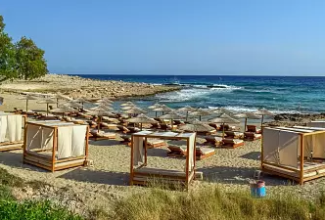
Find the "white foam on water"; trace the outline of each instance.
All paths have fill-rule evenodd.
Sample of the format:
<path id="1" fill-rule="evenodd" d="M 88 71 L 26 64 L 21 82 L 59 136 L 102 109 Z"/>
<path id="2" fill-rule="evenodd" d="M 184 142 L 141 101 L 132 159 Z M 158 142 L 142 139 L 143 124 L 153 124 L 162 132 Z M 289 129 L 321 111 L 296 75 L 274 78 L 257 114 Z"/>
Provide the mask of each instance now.
<path id="1" fill-rule="evenodd" d="M 155 96 L 162 102 L 178 102 L 189 101 L 189 100 L 203 96 L 206 96 L 211 93 L 209 90 L 197 89 L 185 89 L 183 90 L 174 92 L 158 94 Z"/>
<path id="2" fill-rule="evenodd" d="M 256 111 L 260 108 L 255 107 L 251 107 L 235 106 L 224 106 L 225 109 L 235 113 L 252 112 Z M 302 112 L 295 110 L 268 110 L 274 114 L 281 114 L 285 113 L 290 114 L 301 114 Z M 210 106 L 207 108 L 212 109 L 218 109 L 218 107 L 214 107 Z"/>

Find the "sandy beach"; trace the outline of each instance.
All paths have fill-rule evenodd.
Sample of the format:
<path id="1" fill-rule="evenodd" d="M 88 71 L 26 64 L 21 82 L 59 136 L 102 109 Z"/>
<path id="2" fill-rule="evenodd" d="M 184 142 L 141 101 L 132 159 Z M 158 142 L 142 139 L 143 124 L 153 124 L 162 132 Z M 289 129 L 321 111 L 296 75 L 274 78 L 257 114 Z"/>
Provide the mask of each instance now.
<path id="1" fill-rule="evenodd" d="M 48 198 L 67 207 L 73 211 L 85 215 L 89 214 L 87 210 L 95 210 L 99 209 L 110 210 L 117 199 L 126 198 L 134 193 L 149 190 L 145 187 L 129 186 L 130 148 L 119 141 L 123 140 L 119 136 L 116 140 L 90 141 L 89 152 L 89 159 L 93 161 L 93 166 L 69 169 L 53 173 L 22 163 L 22 150 L 0 153 L 0 166 L 12 174 L 22 178 L 26 181 L 39 181 L 43 183 L 37 190 L 27 186 L 23 188 L 14 188 L 14 195 L 20 199 L 41 199 Z M 195 190 L 210 185 L 216 185 L 226 190 L 242 189 L 249 192 L 249 181 L 253 179 L 254 172 L 260 168 L 260 154 L 261 142 L 257 140 L 252 142 L 245 142 L 244 146 L 234 149 L 225 149 L 208 146 L 215 149 L 216 153 L 211 157 L 197 162 L 197 170 L 203 172 L 204 181 L 195 181 L 191 190 Z M 13 107 L 24 108 L 26 102 L 18 99 L 20 91 L 26 91 L 45 90 L 53 93 L 54 86 L 61 83 L 57 79 L 48 84 L 32 82 L 18 88 L 22 81 L 2 85 L 0 89 L 7 91 L 1 95 L 5 100 L 4 106 L 0 106 L 0 110 L 13 110 Z M 268 193 L 283 191 L 289 191 L 300 193 L 308 198 L 324 187 L 325 179 L 321 178 L 307 183 L 301 186 L 286 179 L 273 176 L 262 176 L 266 183 Z M 167 147 L 155 149 L 150 149 L 148 153 L 149 157 L 148 162 L 153 167 L 184 170 L 185 160 L 167 157 Z M 140 85 L 151 90 L 143 90 L 143 94 L 154 93 L 176 88 L 154 87 L 147 85 Z M 134 94 L 125 87 L 133 84 L 120 82 L 119 87 L 123 86 L 127 92 L 114 94 L 115 98 Z M 35 101 L 30 101 L 30 109 L 37 110 L 45 110 L 44 104 L 39 104 Z M 65 94 L 75 97 L 77 86 L 76 84 Z M 107 85 L 115 83 L 107 82 L 98 82 L 104 89 Z M 75 79 L 94 85 L 93 80 Z M 289 123 L 291 118 L 286 118 L 283 123 Z M 62 85 L 61 91 L 66 89 L 67 85 Z M 203 143 L 203 139 L 198 138 L 198 143 Z M 87 95 L 87 89 L 82 89 Z M 303 123 L 308 119 L 301 119 Z M 62 76 L 63 80 L 67 76 Z"/>

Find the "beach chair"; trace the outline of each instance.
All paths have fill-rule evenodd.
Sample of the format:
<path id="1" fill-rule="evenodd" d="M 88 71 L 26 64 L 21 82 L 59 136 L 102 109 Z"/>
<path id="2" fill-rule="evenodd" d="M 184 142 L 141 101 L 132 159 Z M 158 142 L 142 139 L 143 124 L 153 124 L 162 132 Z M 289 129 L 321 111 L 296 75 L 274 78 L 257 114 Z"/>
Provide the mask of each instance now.
<path id="1" fill-rule="evenodd" d="M 110 123 L 102 122 L 100 124 L 100 128 L 103 129 L 117 129 L 117 126 L 119 125 Z"/>
<path id="2" fill-rule="evenodd" d="M 239 139 L 235 139 L 225 138 L 224 140 L 223 138 L 223 143 L 222 147 L 229 148 L 236 148 L 242 146 L 244 146 L 244 141 Z"/>
<path id="3" fill-rule="evenodd" d="M 167 156 L 172 157 L 185 157 L 187 154 L 187 150 L 185 146 L 168 146 L 169 152 L 168 151 Z"/>
<path id="4" fill-rule="evenodd" d="M 122 139 L 121 143 L 126 144 L 128 146 L 132 145 L 131 144 L 131 136 L 129 135 L 122 135 L 120 136 Z"/>
<path id="5" fill-rule="evenodd" d="M 214 129 L 206 132 L 195 132 L 199 135 L 208 136 L 213 135 L 217 133 L 217 131 L 218 130 Z"/>
<path id="6" fill-rule="evenodd" d="M 147 139 L 148 148 L 155 148 L 167 146 L 167 144 L 164 140 L 158 139 Z"/>
<path id="7" fill-rule="evenodd" d="M 262 135 L 254 132 L 244 132 L 244 139 L 247 141 L 254 141 L 262 138 Z"/>
<path id="8" fill-rule="evenodd" d="M 212 144 L 217 147 L 221 146 L 223 143 L 223 139 L 222 137 L 214 136 L 204 136 L 206 137 L 202 137 L 206 140 L 206 143 L 208 143 Z"/>
<path id="9" fill-rule="evenodd" d="M 101 131 L 97 132 L 99 131 L 95 129 L 90 131 L 90 135 L 89 139 L 96 141 L 101 140 L 105 140 L 116 139 L 116 134 L 114 133 Z"/>
<path id="10" fill-rule="evenodd" d="M 196 160 L 200 160 L 213 156 L 215 154 L 215 150 L 210 148 L 197 147 L 196 150 Z"/>
<path id="11" fill-rule="evenodd" d="M 240 129 L 233 125 L 223 124 L 225 125 L 220 125 L 220 126 L 219 130 L 221 131 L 225 130 L 223 131 L 236 131 Z"/>
<path id="12" fill-rule="evenodd" d="M 90 128 L 94 128 L 98 127 L 97 123 L 95 121 L 91 120 L 87 120 L 86 122 L 87 122 Z"/>
<path id="13" fill-rule="evenodd" d="M 261 134 L 262 130 L 257 128 L 257 126 L 255 125 L 247 125 L 247 130 L 246 131 L 248 132 L 252 132 L 257 134 Z"/>
<path id="14" fill-rule="evenodd" d="M 185 122 L 181 120 L 175 119 L 174 122 L 175 125 L 179 126 L 180 125 L 184 125 L 185 123 Z"/>
<path id="15" fill-rule="evenodd" d="M 161 124 L 160 125 L 160 129 L 165 130 L 176 130 L 177 129 L 177 125 L 171 125 L 163 123 Z"/>
<path id="16" fill-rule="evenodd" d="M 220 130 L 220 125 L 219 125 L 216 123 L 209 123 L 208 125 L 216 129 L 216 130 Z"/>
<path id="17" fill-rule="evenodd" d="M 232 131 L 225 131 L 226 137 L 232 139 L 243 139 L 244 137 L 244 133 L 240 132 Z"/>

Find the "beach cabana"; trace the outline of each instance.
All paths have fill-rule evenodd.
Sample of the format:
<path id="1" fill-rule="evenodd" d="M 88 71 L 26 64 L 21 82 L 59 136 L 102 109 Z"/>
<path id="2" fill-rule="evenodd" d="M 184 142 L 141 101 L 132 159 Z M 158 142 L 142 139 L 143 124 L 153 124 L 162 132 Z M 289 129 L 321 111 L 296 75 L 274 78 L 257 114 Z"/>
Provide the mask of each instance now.
<path id="1" fill-rule="evenodd" d="M 325 128 L 315 128 L 298 126 L 300 127 L 277 127 L 273 128 L 265 127 L 263 130 L 263 135 L 261 159 L 261 167 L 263 172 L 284 177 L 298 182 L 302 184 L 307 181 L 315 179 L 320 177 L 325 176 Z"/>
<path id="2" fill-rule="evenodd" d="M 142 131 L 132 135 L 131 140 L 131 155 L 130 178 L 130 185 L 147 185 L 156 181 L 171 184 L 175 183 L 179 183 L 187 188 L 194 179 L 195 175 L 196 145 L 196 133 L 180 133 L 182 134 L 171 132 L 160 132 Z M 187 150 L 186 159 L 185 170 L 178 170 L 162 169 L 157 167 L 153 167 L 149 165 L 148 160 L 148 156 L 147 152 L 148 146 L 148 138 L 158 139 L 177 140 L 183 140 L 187 142 Z"/>
<path id="3" fill-rule="evenodd" d="M 23 159 L 24 163 L 30 164 L 53 172 L 59 170 L 84 165 L 88 156 L 88 137 L 89 129 L 87 125 L 79 125 L 71 123 L 52 121 L 34 121 L 26 123 L 24 142 L 24 148 Z"/>
<path id="4" fill-rule="evenodd" d="M 15 150 L 21 149 L 23 145 L 23 131 L 26 121 L 26 116 L 24 115 L 14 114 L 4 113 L 0 113 L 0 151 L 4 151 Z"/>
<path id="5" fill-rule="evenodd" d="M 318 120 L 316 121 L 312 121 L 308 123 L 307 122 L 307 126 L 312 127 L 316 127 L 325 128 L 325 120 L 321 121 L 322 120 Z"/>

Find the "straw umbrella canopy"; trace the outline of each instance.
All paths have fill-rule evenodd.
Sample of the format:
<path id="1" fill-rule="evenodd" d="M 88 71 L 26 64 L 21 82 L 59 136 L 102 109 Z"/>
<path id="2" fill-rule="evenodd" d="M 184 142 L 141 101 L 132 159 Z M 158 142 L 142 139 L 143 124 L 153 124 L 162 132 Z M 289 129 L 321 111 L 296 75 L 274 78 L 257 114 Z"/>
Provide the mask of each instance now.
<path id="1" fill-rule="evenodd" d="M 158 108 L 162 106 L 163 106 L 163 105 L 159 103 L 156 103 L 152 105 L 147 108 L 152 109 Z"/>
<path id="2" fill-rule="evenodd" d="M 57 101 L 57 107 L 59 107 L 59 100 L 72 101 L 73 99 L 71 97 L 64 95 L 60 93 L 58 93 L 52 96 L 52 97 L 56 99 Z"/>
<path id="3" fill-rule="evenodd" d="M 110 105 L 114 102 L 112 101 L 111 100 L 107 98 L 105 98 L 97 100 L 95 104 L 103 104 Z"/>
<path id="4" fill-rule="evenodd" d="M 169 112 L 173 111 L 173 109 L 168 107 L 169 106 L 167 106 L 163 104 L 160 105 L 162 106 L 153 109 L 151 109 L 157 113 L 158 112 L 162 112 L 162 116 L 163 114 L 164 116 L 165 112 Z"/>
<path id="5" fill-rule="evenodd" d="M 138 123 L 140 124 L 140 128 L 142 131 L 142 124 L 145 123 L 156 123 L 157 121 L 149 117 L 144 114 L 140 114 L 137 116 L 126 120 L 129 122 L 134 123 Z"/>
<path id="6" fill-rule="evenodd" d="M 199 116 L 199 121 L 201 121 L 202 117 L 203 116 L 207 116 L 213 114 L 213 112 L 208 110 L 209 109 L 206 109 L 200 108 L 196 110 L 192 112 L 191 111 L 189 115 L 192 116 Z"/>
<path id="7" fill-rule="evenodd" d="M 106 105 L 100 104 L 95 107 L 91 108 L 90 108 L 88 112 L 87 113 L 91 115 L 95 115 L 98 116 L 98 133 L 100 129 L 100 123 L 102 120 L 102 118 L 103 116 L 111 114 L 111 113 L 113 109 L 110 107 Z"/>
<path id="8" fill-rule="evenodd" d="M 227 114 L 226 113 L 222 113 L 221 115 L 213 119 L 209 120 L 210 121 L 216 123 L 222 123 L 223 127 L 223 131 L 222 138 L 224 138 L 224 124 L 226 123 L 235 124 L 240 123 L 240 121 L 234 118 L 233 118 Z"/>
<path id="9" fill-rule="evenodd" d="M 241 113 L 234 115 L 236 118 L 244 118 L 245 120 L 244 127 L 244 131 L 245 131 L 247 126 L 247 122 L 249 118 L 253 119 L 257 119 L 261 118 L 260 116 L 253 114 L 255 113 L 249 112 L 245 112 L 247 113 Z"/>
<path id="10" fill-rule="evenodd" d="M 124 111 L 137 107 L 138 109 L 138 106 L 132 103 L 132 104 L 125 106 L 124 105 L 121 109 Z"/>
<path id="11" fill-rule="evenodd" d="M 26 100 L 26 113 L 28 110 L 28 104 L 29 100 L 37 100 L 37 96 L 36 98 L 33 94 L 27 94 L 22 97 L 18 99 L 21 100 Z"/>
<path id="12" fill-rule="evenodd" d="M 163 115 L 158 118 L 163 119 L 170 119 L 171 123 L 172 126 L 173 124 L 173 120 L 176 119 L 183 119 L 184 117 L 184 116 L 178 113 L 176 112 L 178 111 L 173 110 L 175 111 L 172 111 L 167 114 Z"/>
<path id="13" fill-rule="evenodd" d="M 234 114 L 229 110 L 223 107 L 219 107 L 219 108 L 213 110 L 212 112 L 215 114 L 220 114 L 225 113 L 229 115 L 230 115 Z"/>
<path id="14" fill-rule="evenodd" d="M 44 104 L 48 105 L 47 106 L 47 116 L 49 112 L 49 104 L 53 104 L 58 103 L 54 100 L 49 98 L 42 100 L 37 103 Z"/>
<path id="15" fill-rule="evenodd" d="M 262 125 L 264 118 L 264 116 L 271 116 L 275 115 L 273 113 L 269 111 L 264 108 L 260 109 L 254 112 L 255 115 L 261 115 L 261 125 Z"/>
<path id="16" fill-rule="evenodd" d="M 76 112 L 76 109 L 73 108 L 66 105 L 61 105 L 57 108 L 50 111 L 53 113 L 63 113 L 63 114 L 67 112 Z"/>
<path id="17" fill-rule="evenodd" d="M 203 123 L 203 122 L 196 119 L 197 120 L 195 120 L 189 124 L 186 124 L 179 127 L 179 129 L 187 131 L 198 132 L 208 132 L 212 130 L 214 130 L 214 128 L 205 123 Z"/>
<path id="18" fill-rule="evenodd" d="M 144 113 L 146 112 L 144 110 L 140 108 L 135 106 L 135 107 L 130 108 L 126 110 L 124 110 L 124 113 L 129 114 L 133 114 L 134 115 Z"/>
<path id="19" fill-rule="evenodd" d="M 73 101 L 77 103 L 80 103 L 81 105 L 81 110 L 83 110 L 83 106 L 85 103 L 89 103 L 89 100 L 88 99 L 84 97 L 79 97 L 81 98 L 78 98 L 74 100 Z"/>
<path id="20" fill-rule="evenodd" d="M 182 113 L 183 112 L 187 113 L 186 114 L 186 121 L 188 121 L 189 112 L 191 112 L 195 111 L 195 108 L 192 107 L 187 105 L 188 106 L 183 107 L 178 109 L 177 111 Z"/>

